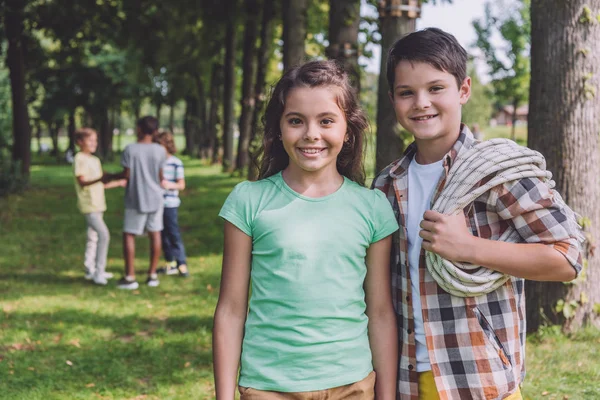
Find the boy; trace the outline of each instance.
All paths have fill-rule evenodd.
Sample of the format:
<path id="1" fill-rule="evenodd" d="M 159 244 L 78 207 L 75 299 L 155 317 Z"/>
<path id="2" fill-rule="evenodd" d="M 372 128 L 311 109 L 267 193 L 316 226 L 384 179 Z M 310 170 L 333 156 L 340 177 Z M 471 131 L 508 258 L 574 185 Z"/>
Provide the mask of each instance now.
<path id="1" fill-rule="evenodd" d="M 74 164 L 75 187 L 78 200 L 77 204 L 79 209 L 84 215 L 87 225 L 87 239 L 85 255 L 85 279 L 90 280 L 99 285 L 107 285 L 107 279 L 112 278 L 112 274 L 105 271 L 110 235 L 107 227 L 103 219 L 103 214 L 106 209 L 106 205 L 104 189 L 126 186 L 124 180 L 102 184 L 108 178 L 103 172 L 100 160 L 92 154 L 97 150 L 98 142 L 96 130 L 88 128 L 83 128 L 75 131 L 75 140 L 80 149 L 74 158 Z"/>
<path id="2" fill-rule="evenodd" d="M 185 247 L 180 232 L 178 221 L 178 209 L 181 203 L 179 196 L 179 191 L 185 189 L 184 165 L 180 159 L 175 156 L 176 150 L 175 142 L 173 134 L 167 131 L 162 131 L 155 138 L 155 142 L 163 146 L 167 153 L 167 159 L 164 165 L 163 172 L 164 177 L 161 184 L 165 191 L 164 195 L 163 226 L 163 230 L 161 236 L 166 266 L 157 270 L 158 273 L 164 273 L 168 275 L 179 275 L 183 277 L 188 277 L 189 273 L 186 260 Z"/>
<path id="3" fill-rule="evenodd" d="M 454 161 L 477 143 L 468 128 L 461 124 L 461 107 L 469 100 L 471 81 L 466 74 L 467 54 L 452 35 L 434 28 L 409 34 L 395 43 L 388 53 L 387 76 L 392 101 L 398 122 L 414 136 L 414 142 L 406 150 L 403 157 L 384 169 L 374 180 L 373 186 L 387 194 L 402 228 L 394 238 L 391 261 L 394 302 L 399 321 L 399 375 L 397 398 L 409 399 L 522 399 L 519 388 L 525 373 L 524 364 L 525 328 L 524 278 L 545 281 L 568 281 L 574 279 L 582 267 L 573 213 L 547 184 L 538 178 L 523 178 L 495 186 L 475 199 L 467 209 L 457 215 L 444 215 L 429 209 L 444 187 Z M 433 278 L 426 266 L 425 249 L 453 262 L 462 261 L 510 275 L 510 279 L 495 290 L 478 296 L 461 297 L 445 292 Z M 510 243 L 497 240 L 507 229 L 516 229 L 519 243 Z"/>
<path id="4" fill-rule="evenodd" d="M 122 155 L 121 163 L 124 169 L 119 175 L 127 179 L 123 235 L 123 243 L 125 263 L 125 274 L 118 284 L 118 288 L 132 290 L 137 289 L 139 286 L 135 278 L 134 260 L 135 256 L 135 236 L 143 234 L 146 229 L 150 240 L 151 258 L 146 284 L 151 287 L 157 287 L 159 283 L 156 272 L 161 250 L 161 232 L 163 228 L 163 190 L 160 184 L 162 177 L 162 166 L 166 159 L 166 150 L 161 146 L 153 142 L 153 138 L 158 130 L 158 122 L 156 118 L 149 116 L 145 116 L 137 121 L 137 143 L 131 144 L 126 147 Z"/>

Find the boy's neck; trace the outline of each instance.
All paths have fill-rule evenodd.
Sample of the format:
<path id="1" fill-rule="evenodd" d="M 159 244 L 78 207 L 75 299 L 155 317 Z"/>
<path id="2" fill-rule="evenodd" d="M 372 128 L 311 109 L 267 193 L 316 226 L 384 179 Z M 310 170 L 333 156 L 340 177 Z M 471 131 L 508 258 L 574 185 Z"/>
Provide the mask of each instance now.
<path id="1" fill-rule="evenodd" d="M 152 135 L 144 135 L 143 137 L 138 139 L 138 143 L 153 143 L 153 139 Z"/>
<path id="2" fill-rule="evenodd" d="M 417 147 L 417 151 L 415 158 L 418 163 L 424 165 L 434 163 L 442 160 L 447 153 L 453 148 L 460 135 L 460 128 L 455 135 L 444 136 L 434 140 L 424 140 L 414 139 Z"/>

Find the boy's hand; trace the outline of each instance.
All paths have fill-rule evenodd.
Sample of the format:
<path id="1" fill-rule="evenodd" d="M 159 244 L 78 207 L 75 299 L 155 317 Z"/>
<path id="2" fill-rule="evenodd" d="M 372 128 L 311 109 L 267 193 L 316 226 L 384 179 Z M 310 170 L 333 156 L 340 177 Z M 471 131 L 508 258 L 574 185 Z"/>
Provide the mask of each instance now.
<path id="1" fill-rule="evenodd" d="M 473 251 L 475 238 L 468 229 L 463 212 L 455 215 L 446 215 L 433 211 L 429 210 L 424 213 L 423 220 L 420 225 L 422 229 L 418 235 L 423 238 L 422 247 L 428 251 L 433 252 L 450 261 L 456 261 L 469 262 Z"/>
<path id="2" fill-rule="evenodd" d="M 117 182 L 117 186 L 122 187 L 124 187 L 124 189 L 127 185 L 127 180 L 125 179 L 120 179 L 115 182 Z"/>

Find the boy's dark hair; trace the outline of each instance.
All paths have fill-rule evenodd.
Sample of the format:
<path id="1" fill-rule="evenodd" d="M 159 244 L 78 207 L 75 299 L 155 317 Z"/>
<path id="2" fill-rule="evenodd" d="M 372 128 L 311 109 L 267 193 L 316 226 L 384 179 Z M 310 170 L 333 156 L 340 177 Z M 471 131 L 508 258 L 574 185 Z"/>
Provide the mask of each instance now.
<path id="1" fill-rule="evenodd" d="M 94 129 L 90 128 L 83 127 L 75 131 L 74 136 L 75 141 L 76 143 L 80 142 L 90 136 L 95 135 L 97 136 L 97 132 Z"/>
<path id="2" fill-rule="evenodd" d="M 176 148 L 173 134 L 171 132 L 167 131 L 161 131 L 154 137 L 154 141 L 159 144 L 165 147 L 165 148 L 169 154 L 175 154 L 176 152 Z"/>
<path id="3" fill-rule="evenodd" d="M 458 42 L 454 36 L 438 28 L 427 28 L 409 34 L 396 41 L 393 46 L 389 49 L 387 59 L 387 78 L 390 92 L 393 94 L 394 90 L 395 72 L 396 67 L 401 61 L 416 62 L 420 62 L 428 64 L 439 70 L 449 73 L 455 77 L 459 89 L 467 75 L 467 52 Z"/>
<path id="4" fill-rule="evenodd" d="M 273 89 L 262 120 L 264 127 L 264 134 L 262 144 L 254 161 L 260 158 L 259 169 L 259 180 L 271 176 L 285 169 L 289 163 L 289 157 L 284 148 L 281 139 L 280 121 L 284 111 L 287 97 L 291 90 L 298 87 L 310 88 L 323 87 L 331 87 L 336 95 L 338 105 L 343 112 L 346 119 L 348 140 L 338 155 L 336 164 L 338 172 L 342 175 L 364 186 L 365 176 L 363 157 L 365 131 L 368 126 L 367 120 L 359 105 L 354 88 L 350 84 L 348 76 L 341 66 L 333 61 L 312 61 L 293 68 L 286 72 Z"/>
<path id="5" fill-rule="evenodd" d="M 137 126 L 144 135 L 153 135 L 158 129 L 158 121 L 155 117 L 149 116 L 144 116 L 137 121 Z"/>

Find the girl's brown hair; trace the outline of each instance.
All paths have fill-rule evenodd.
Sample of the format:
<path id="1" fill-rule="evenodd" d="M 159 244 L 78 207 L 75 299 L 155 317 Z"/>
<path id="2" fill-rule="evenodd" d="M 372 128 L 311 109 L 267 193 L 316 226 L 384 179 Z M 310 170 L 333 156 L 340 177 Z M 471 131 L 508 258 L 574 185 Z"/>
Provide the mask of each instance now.
<path id="1" fill-rule="evenodd" d="M 335 61 L 311 61 L 287 71 L 274 87 L 263 117 L 264 133 L 261 147 L 255 157 L 255 162 L 259 168 L 259 179 L 267 178 L 285 169 L 289 163 L 289 158 L 280 139 L 280 121 L 285 108 L 286 99 L 291 90 L 298 87 L 305 87 L 310 88 L 331 86 L 337 95 L 337 104 L 344 113 L 347 124 L 347 141 L 338 155 L 336 164 L 338 172 L 342 175 L 364 186 L 365 178 L 363 155 L 365 143 L 364 137 L 368 122 L 359 105 L 354 88 L 350 84 L 348 75 Z"/>
<path id="2" fill-rule="evenodd" d="M 90 136 L 95 135 L 97 136 L 97 132 L 93 129 L 91 128 L 83 127 L 75 131 L 74 136 L 75 142 L 80 142 Z"/>
<path id="3" fill-rule="evenodd" d="M 168 131 L 161 131 L 154 136 L 154 142 L 155 142 L 164 146 L 169 154 L 176 154 L 176 148 L 174 139 L 174 135 Z"/>

